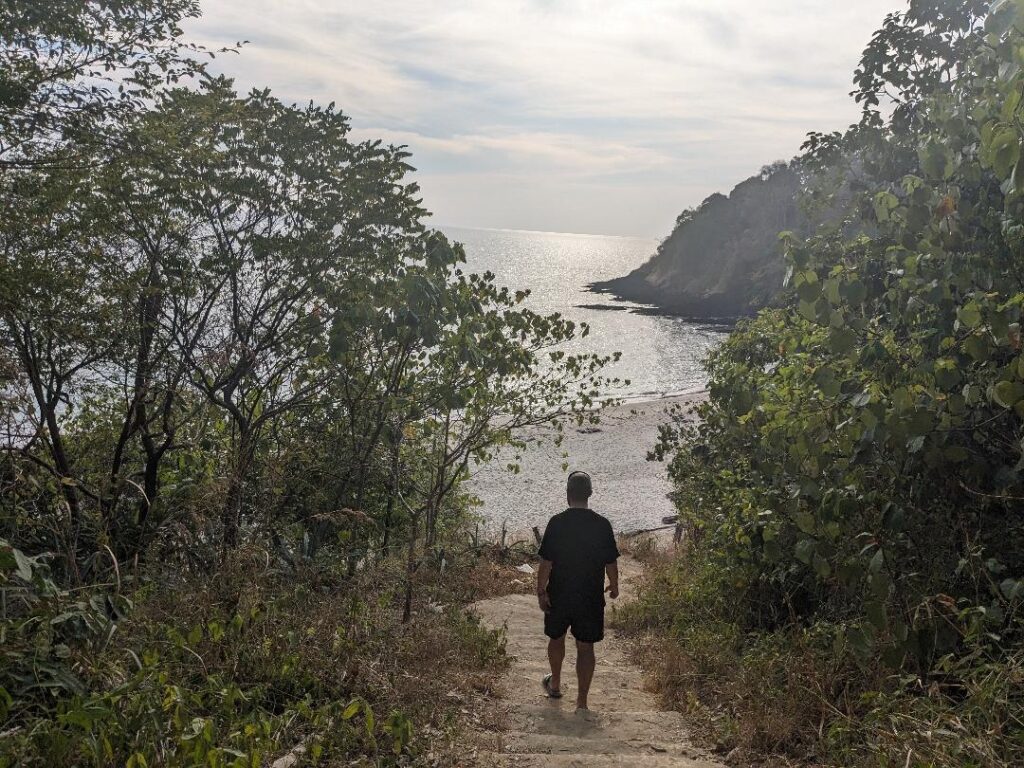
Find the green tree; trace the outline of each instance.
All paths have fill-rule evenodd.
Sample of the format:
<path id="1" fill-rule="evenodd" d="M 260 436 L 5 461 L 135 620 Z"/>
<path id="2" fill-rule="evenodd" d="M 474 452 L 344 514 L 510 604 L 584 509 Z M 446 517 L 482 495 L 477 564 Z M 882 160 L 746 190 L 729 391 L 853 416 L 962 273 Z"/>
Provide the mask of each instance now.
<path id="1" fill-rule="evenodd" d="M 138 0 L 128 3 L 111 0 L 80 2 L 73 0 L 9 0 L 0 10 L 0 169 L 45 164 L 66 164 L 85 146 L 117 140 L 119 124 L 143 108 L 166 84 L 203 75 L 202 48 L 181 40 L 181 22 L 200 15 L 196 0 Z"/>
<path id="2" fill-rule="evenodd" d="M 124 291 L 122 266 L 103 249 L 104 230 L 91 207 L 93 182 L 85 172 L 70 172 L 4 176 L 3 254 L 0 307 L 3 319 L 3 343 L 17 363 L 30 408 L 20 415 L 15 446 L 21 454 L 45 469 L 59 488 L 67 511 L 67 525 L 62 527 L 61 546 L 73 563 L 83 525 L 83 496 L 99 502 L 101 492 L 77 471 L 76 459 L 68 443 L 65 427 L 90 371 L 109 357 L 119 341 Z"/>
<path id="3" fill-rule="evenodd" d="M 806 162 L 853 182 L 844 222 L 805 239 L 788 232 L 782 236 L 790 265 L 786 305 L 743 325 L 710 360 L 710 394 L 697 427 L 681 422 L 665 430 L 657 455 L 671 456 L 677 497 L 717 570 L 716 582 L 742 630 L 759 633 L 811 623 L 835 639 L 835 648 L 867 665 L 877 658 L 927 684 L 940 679 L 973 691 L 988 662 L 1007 664 L 1020 652 L 1024 527 L 1017 513 L 1024 490 L 1024 380 L 1021 365 L 1022 252 L 1021 49 L 1024 9 L 1017 3 L 939 2 L 911 2 L 908 12 L 889 17 L 866 51 L 856 78 L 865 118 L 844 135 L 811 135 Z M 997 749 L 1013 750 L 1011 739 Z"/>

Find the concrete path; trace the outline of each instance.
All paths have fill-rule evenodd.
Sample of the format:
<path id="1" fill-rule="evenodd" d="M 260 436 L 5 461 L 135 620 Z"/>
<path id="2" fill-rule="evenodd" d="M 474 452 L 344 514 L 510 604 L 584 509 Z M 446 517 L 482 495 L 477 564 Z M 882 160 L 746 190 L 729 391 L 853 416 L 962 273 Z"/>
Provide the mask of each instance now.
<path id="1" fill-rule="evenodd" d="M 597 668 L 588 700 L 597 717 L 594 723 L 575 717 L 575 647 L 570 635 L 562 675 L 563 699 L 550 701 L 544 695 L 539 682 L 548 669 L 541 617 L 534 595 L 515 595 L 478 602 L 474 607 L 489 628 L 507 627 L 509 654 L 516 659 L 500 686 L 504 697 L 497 716 L 502 732 L 482 740 L 483 749 L 477 755 L 480 765 L 528 767 L 538 766 L 602 768 L 609 766 L 656 768 L 723 768 L 720 764 L 692 745 L 680 713 L 660 711 L 655 696 L 643 690 L 641 670 L 629 660 L 625 641 L 609 628 L 604 641 L 597 645 Z M 625 557 L 620 560 L 622 594 L 617 602 L 629 600 L 634 594 L 641 567 L 635 560 Z M 610 622 L 612 611 L 610 600 L 605 618 Z"/>

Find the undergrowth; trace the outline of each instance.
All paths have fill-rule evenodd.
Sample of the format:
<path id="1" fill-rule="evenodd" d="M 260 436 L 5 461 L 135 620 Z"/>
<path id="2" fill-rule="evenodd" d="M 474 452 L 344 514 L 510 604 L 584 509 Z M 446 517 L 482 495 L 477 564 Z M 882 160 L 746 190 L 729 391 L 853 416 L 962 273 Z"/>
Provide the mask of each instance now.
<path id="1" fill-rule="evenodd" d="M 785 625 L 773 630 L 744 627 L 742 601 L 724 599 L 730 592 L 720 573 L 701 552 L 691 548 L 676 557 L 647 557 L 647 578 L 638 600 L 618 612 L 618 625 L 632 635 L 638 660 L 668 707 L 687 713 L 703 739 L 738 762 L 789 765 L 867 766 L 937 768 L 941 766 L 988 767 L 1024 765 L 1024 661 L 1020 653 L 993 661 L 980 642 L 971 654 L 945 658 L 924 679 L 898 673 L 876 656 L 862 656 L 841 640 L 851 627 L 821 620 L 808 624 Z"/>
<path id="2" fill-rule="evenodd" d="M 6 613 L 0 626 L 0 766 L 259 766 L 288 753 L 301 757 L 304 765 L 455 765 L 460 703 L 487 690 L 506 662 L 503 632 L 486 630 L 465 607 L 466 595 L 479 589 L 477 573 L 485 573 L 484 587 L 497 591 L 494 569 L 515 570 L 483 558 L 468 558 L 445 574 L 428 566 L 420 569 L 412 622 L 401 623 L 402 571 L 399 563 L 376 564 L 347 579 L 343 564 L 283 570 L 270 567 L 265 552 L 243 549 L 212 575 L 182 577 L 169 572 L 148 574 L 133 588 L 95 588 L 87 594 L 65 592 L 53 585 L 43 558 L 31 560 L 5 544 L 0 561 Z"/>

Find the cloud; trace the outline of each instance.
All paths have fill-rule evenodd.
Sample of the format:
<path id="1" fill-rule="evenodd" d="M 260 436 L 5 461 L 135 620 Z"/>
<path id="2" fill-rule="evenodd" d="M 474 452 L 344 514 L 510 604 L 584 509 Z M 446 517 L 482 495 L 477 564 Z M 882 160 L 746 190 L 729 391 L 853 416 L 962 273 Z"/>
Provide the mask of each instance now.
<path id="1" fill-rule="evenodd" d="M 857 117 L 847 93 L 860 52 L 887 12 L 903 7 L 901 0 L 864 0 L 839 5 L 831 0 L 675 0 L 326 0 L 206 0 L 203 19 L 190 28 L 194 36 L 215 44 L 242 39 L 252 41 L 239 57 L 224 57 L 217 65 L 244 85 L 270 85 L 283 99 L 337 103 L 352 116 L 357 136 L 374 136 L 410 146 L 428 207 L 450 214 L 452 223 L 537 229 L 563 211 L 565 223 L 546 225 L 565 230 L 663 235 L 681 208 L 697 203 L 703 191 L 725 190 L 767 162 L 794 155 L 807 131 L 841 129 Z M 519 191 L 496 225 L 485 185 L 511 182 Z M 531 184 L 543 207 L 529 201 Z"/>
<path id="2" fill-rule="evenodd" d="M 371 127 L 352 131 L 355 139 L 379 138 L 395 145 L 415 146 L 425 152 L 449 158 L 456 171 L 470 162 L 477 168 L 488 166 L 508 167 L 515 175 L 528 177 L 537 172 L 554 171 L 567 174 L 576 179 L 598 176 L 618 172 L 651 169 L 673 160 L 670 156 L 650 148 L 601 138 L 585 137 L 567 133 L 533 132 L 507 133 L 497 127 L 492 133 L 458 134 L 447 137 L 430 137 L 413 132 Z"/>

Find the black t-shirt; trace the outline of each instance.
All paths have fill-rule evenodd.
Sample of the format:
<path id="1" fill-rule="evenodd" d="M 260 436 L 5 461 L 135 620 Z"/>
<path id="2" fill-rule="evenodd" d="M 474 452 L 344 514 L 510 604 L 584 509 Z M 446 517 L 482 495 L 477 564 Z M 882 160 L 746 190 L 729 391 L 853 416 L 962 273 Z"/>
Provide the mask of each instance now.
<path id="1" fill-rule="evenodd" d="M 615 562 L 619 556 L 611 524 L 606 518 L 589 509 L 570 508 L 552 517 L 547 526 L 538 552 L 542 559 L 552 562 L 553 566 L 548 585 L 548 594 L 553 608 L 568 608 L 575 604 L 591 606 L 604 604 L 604 569 L 606 565 Z"/>

